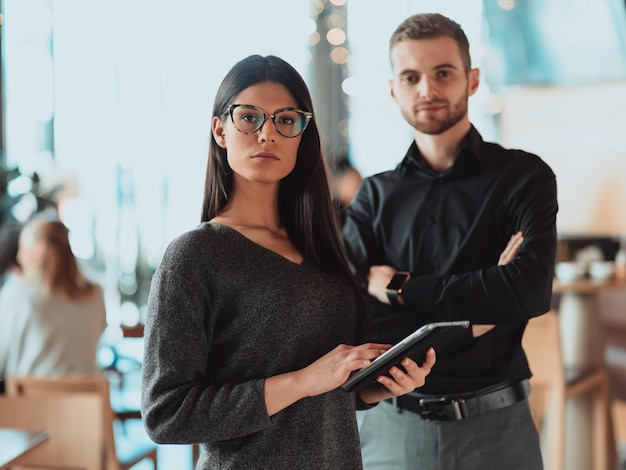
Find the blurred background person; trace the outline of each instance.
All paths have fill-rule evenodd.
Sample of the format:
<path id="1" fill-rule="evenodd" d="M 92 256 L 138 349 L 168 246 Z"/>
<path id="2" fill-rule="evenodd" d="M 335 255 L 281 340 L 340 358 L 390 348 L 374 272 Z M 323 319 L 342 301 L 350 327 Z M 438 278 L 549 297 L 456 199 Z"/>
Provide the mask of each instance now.
<path id="1" fill-rule="evenodd" d="M 8 278 L 0 293 L 0 377 L 10 374 L 30 374 L 42 376 L 95 373 L 99 370 L 96 359 L 99 341 L 106 324 L 106 316 L 103 292 L 100 286 L 88 281 L 81 273 L 70 245 L 68 228 L 54 216 L 42 213 L 35 216 L 25 224 L 20 235 L 17 259 L 22 269 L 21 275 Z"/>
<path id="2" fill-rule="evenodd" d="M 362 182 L 362 176 L 358 170 L 354 167 L 348 157 L 342 157 L 331 163 L 332 179 L 332 185 L 333 207 L 335 211 L 338 215 L 338 219 L 341 225 L 343 225 L 346 209 L 350 204 L 354 198 Z"/>

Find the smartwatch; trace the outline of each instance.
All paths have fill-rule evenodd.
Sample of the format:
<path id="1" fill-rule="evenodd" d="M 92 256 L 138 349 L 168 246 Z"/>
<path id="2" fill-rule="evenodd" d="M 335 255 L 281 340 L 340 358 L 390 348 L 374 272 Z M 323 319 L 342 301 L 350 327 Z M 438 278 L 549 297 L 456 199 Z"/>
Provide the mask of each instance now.
<path id="1" fill-rule="evenodd" d="M 389 300 L 392 305 L 401 305 L 401 304 L 398 298 L 402 293 L 402 289 L 405 283 L 409 280 L 411 276 L 409 272 L 399 271 L 394 274 L 391 280 L 386 287 L 387 296 Z"/>

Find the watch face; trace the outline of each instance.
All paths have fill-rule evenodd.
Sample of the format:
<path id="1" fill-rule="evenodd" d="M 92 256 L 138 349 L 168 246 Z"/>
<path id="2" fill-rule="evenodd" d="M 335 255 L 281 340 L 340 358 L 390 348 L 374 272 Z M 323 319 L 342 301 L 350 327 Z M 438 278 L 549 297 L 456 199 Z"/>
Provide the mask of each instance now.
<path id="1" fill-rule="evenodd" d="M 406 281 L 409 275 L 406 273 L 396 273 L 392 278 L 388 285 L 387 286 L 387 290 L 398 291 L 403 285 Z"/>

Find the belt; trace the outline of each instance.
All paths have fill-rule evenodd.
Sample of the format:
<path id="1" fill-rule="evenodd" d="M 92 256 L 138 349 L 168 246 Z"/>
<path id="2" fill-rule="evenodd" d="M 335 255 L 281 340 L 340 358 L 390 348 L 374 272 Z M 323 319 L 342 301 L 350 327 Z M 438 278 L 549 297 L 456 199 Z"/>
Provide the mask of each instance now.
<path id="1" fill-rule="evenodd" d="M 490 388 L 475 393 L 452 396 L 434 396 L 412 393 L 386 400 L 401 410 L 405 410 L 419 414 L 421 418 L 427 421 L 454 421 L 482 415 L 491 411 L 507 407 L 526 399 L 529 393 L 528 380 L 519 382 L 496 389 Z"/>

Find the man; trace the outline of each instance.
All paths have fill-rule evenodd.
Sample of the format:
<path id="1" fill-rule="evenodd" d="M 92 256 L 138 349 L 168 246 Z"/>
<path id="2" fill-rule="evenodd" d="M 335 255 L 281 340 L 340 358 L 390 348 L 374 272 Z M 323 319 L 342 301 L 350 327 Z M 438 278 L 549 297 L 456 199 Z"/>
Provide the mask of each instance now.
<path id="1" fill-rule="evenodd" d="M 403 21 L 390 39 L 391 93 L 406 121 L 414 128 L 415 141 L 396 169 L 366 178 L 347 214 L 343 234 L 356 276 L 369 295 L 371 340 L 396 342 L 426 322 L 470 319 L 472 326 L 465 337 L 437 353 L 438 360 L 423 388 L 397 400 L 385 402 L 366 412 L 360 431 L 365 469 L 455 469 L 542 469 L 539 441 L 527 401 L 530 370 L 520 342 L 528 319 L 545 313 L 550 306 L 556 246 L 556 185 L 554 173 L 538 156 L 484 142 L 468 117 L 468 98 L 478 90 L 479 70 L 471 67 L 468 41 L 459 24 L 439 14 L 418 14 Z"/>

